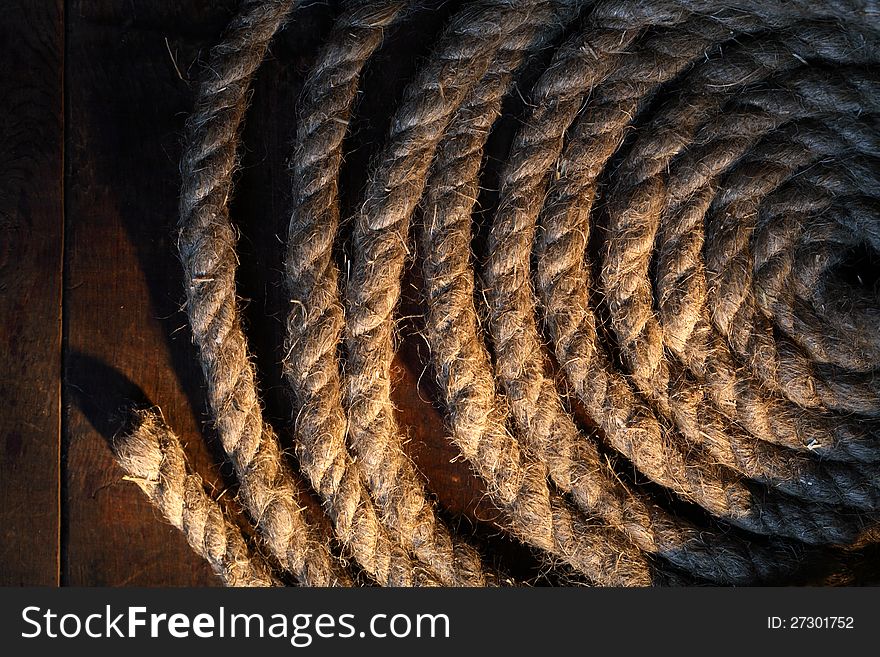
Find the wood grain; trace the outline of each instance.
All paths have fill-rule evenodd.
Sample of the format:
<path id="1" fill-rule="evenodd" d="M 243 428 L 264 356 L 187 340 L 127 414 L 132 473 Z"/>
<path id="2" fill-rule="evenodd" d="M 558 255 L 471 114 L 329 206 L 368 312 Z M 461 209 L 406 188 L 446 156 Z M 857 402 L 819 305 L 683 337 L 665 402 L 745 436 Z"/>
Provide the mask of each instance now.
<path id="1" fill-rule="evenodd" d="M 59 442 L 60 432 L 61 310 L 63 186 L 62 2 L 18 0 L 4 4 L 0 30 L 0 239 L 0 397 L 4 405 L 0 423 L 0 585 L 54 585 L 59 580 Z"/>

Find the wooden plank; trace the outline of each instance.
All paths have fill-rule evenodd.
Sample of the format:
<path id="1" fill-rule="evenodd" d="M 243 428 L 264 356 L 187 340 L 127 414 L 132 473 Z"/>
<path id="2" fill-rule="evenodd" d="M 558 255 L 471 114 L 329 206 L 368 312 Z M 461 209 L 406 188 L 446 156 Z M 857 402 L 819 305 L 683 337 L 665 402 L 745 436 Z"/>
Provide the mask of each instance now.
<path id="1" fill-rule="evenodd" d="M 219 489 L 226 487 L 216 468 L 221 456 L 202 439 L 205 402 L 202 392 L 202 377 L 180 308 L 183 294 L 179 264 L 174 254 L 172 232 L 176 217 L 178 184 L 177 161 L 182 122 L 191 105 L 191 84 L 182 78 L 201 50 L 215 41 L 229 17 L 232 2 L 214 4 L 154 2 L 137 4 L 85 0 L 69 4 L 67 35 L 67 272 L 66 309 L 68 321 L 65 379 L 70 404 L 66 436 L 67 546 L 63 568 L 63 582 L 72 585 L 219 585 L 204 561 L 193 554 L 180 533 L 160 519 L 135 485 L 122 480 L 123 472 L 114 462 L 107 442 L 125 423 L 120 409 L 134 402 L 158 404 L 187 445 L 187 451 L 198 470 Z"/>
<path id="2" fill-rule="evenodd" d="M 59 490 L 61 306 L 63 203 L 63 81 L 62 76 L 63 20 L 62 3 L 19 0 L 5 4 L 0 29 L 0 249 L 0 398 L 4 405 L 0 420 L 0 585 L 54 585 L 58 583 L 59 525 Z"/>

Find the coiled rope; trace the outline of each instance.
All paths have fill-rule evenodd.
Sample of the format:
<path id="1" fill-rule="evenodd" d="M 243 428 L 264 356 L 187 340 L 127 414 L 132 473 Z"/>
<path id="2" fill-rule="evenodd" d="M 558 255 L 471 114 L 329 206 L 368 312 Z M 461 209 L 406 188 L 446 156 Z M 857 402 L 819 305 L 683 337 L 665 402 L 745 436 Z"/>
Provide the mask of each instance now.
<path id="1" fill-rule="evenodd" d="M 323 504 L 333 535 L 305 516 L 277 438 L 262 415 L 256 379 L 236 299 L 236 236 L 228 206 L 250 84 L 277 30 L 296 17 L 296 0 L 245 0 L 202 72 L 182 154 L 179 249 L 185 275 L 188 317 L 201 358 L 213 419 L 240 486 L 239 498 L 272 561 L 303 585 L 350 585 L 347 561 L 379 585 L 495 585 L 510 580 L 475 544 L 446 525 L 404 449 L 391 398 L 398 307 L 407 263 L 419 268 L 425 311 L 423 332 L 450 436 L 502 514 L 497 524 L 547 558 L 597 585 L 785 582 L 812 555 L 842 554 L 873 539 L 880 513 L 880 313 L 878 205 L 880 10 L 874 0 L 747 0 L 733 5 L 717 0 L 481 0 L 461 3 L 404 94 L 343 238 L 339 173 L 363 71 L 389 28 L 406 24 L 409 2 L 394 0 L 344 3 L 301 94 L 290 172 L 293 201 L 283 267 L 290 304 L 282 364 L 294 401 L 296 463 Z M 228 582 L 272 582 L 257 555 L 253 574 L 230 569 L 248 553 L 238 533 L 232 548 L 204 550 L 178 509 L 193 484 L 183 476 L 145 475 L 137 463 L 182 460 L 170 430 L 150 415 L 141 415 L 120 459 L 160 508 Z M 515 94 L 526 100 L 498 177 L 497 202 L 483 194 L 488 147 L 505 101 Z M 550 50 L 553 57 L 531 84 L 528 68 Z M 343 239 L 351 259 L 342 275 L 334 248 Z"/>

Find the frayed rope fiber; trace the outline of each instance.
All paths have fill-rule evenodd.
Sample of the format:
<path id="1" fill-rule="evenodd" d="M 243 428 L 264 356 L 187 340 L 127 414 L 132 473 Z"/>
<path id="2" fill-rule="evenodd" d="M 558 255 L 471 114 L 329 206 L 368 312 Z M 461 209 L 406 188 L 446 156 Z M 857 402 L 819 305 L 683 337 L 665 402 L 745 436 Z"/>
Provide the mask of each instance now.
<path id="1" fill-rule="evenodd" d="M 116 442 L 117 458 L 157 507 L 228 585 L 272 585 L 291 578 L 302 585 L 481 586 L 518 583 L 475 539 L 451 527 L 407 454 L 390 395 L 403 281 L 408 268 L 418 272 L 425 339 L 449 436 L 499 512 L 492 523 L 531 550 L 566 581 L 612 586 L 789 583 L 811 561 L 844 564 L 826 581 L 848 583 L 851 557 L 876 542 L 880 509 L 880 77 L 880 7 L 872 0 L 475 0 L 458 5 L 402 95 L 351 216 L 342 217 L 341 170 L 363 72 L 390 29 L 405 29 L 413 8 L 404 0 L 343 2 L 299 99 L 289 174 L 292 196 L 283 269 L 289 300 L 282 369 L 294 403 L 295 465 L 320 501 L 329 522 L 317 522 L 298 505 L 298 480 L 263 412 L 236 293 L 236 234 L 229 206 L 250 86 L 275 34 L 298 14 L 296 0 L 245 0 L 203 69 L 184 139 L 178 244 L 193 338 L 199 350 L 214 425 L 238 481 L 238 500 L 256 531 L 247 541 L 188 470 L 178 440 L 155 413 L 139 413 L 131 433 Z M 514 132 L 502 161 L 490 175 L 497 127 Z M 512 98 L 524 106 L 512 122 L 503 110 Z"/>

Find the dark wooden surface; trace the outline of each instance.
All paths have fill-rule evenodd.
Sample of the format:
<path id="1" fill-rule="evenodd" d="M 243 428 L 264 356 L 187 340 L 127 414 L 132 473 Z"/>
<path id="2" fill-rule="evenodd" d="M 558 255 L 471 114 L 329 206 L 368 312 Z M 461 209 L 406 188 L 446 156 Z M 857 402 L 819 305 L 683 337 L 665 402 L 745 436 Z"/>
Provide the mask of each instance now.
<path id="1" fill-rule="evenodd" d="M 18 0 L 5 4 L 0 27 L 0 401 L 0 585 L 212 586 L 219 583 L 178 532 L 160 518 L 112 459 L 108 441 L 125 426 L 125 410 L 133 404 L 157 404 L 183 440 L 192 463 L 217 494 L 234 497 L 236 486 L 209 424 L 202 376 L 182 308 L 184 294 L 174 246 L 182 126 L 193 101 L 193 77 L 230 17 L 237 0 L 141 0 L 131 3 L 114 0 Z M 286 301 L 280 272 L 289 196 L 285 170 L 302 83 L 332 23 L 335 3 L 309 3 L 277 38 L 255 82 L 232 209 L 241 236 L 238 284 L 266 411 L 289 453 L 292 411 L 280 371 Z M 447 439 L 425 368 L 426 346 L 418 334 L 420 306 L 417 276 L 410 271 L 404 283 L 400 350 L 395 366 L 394 402 L 408 449 L 447 520 L 517 577 L 533 579 L 542 569 L 532 554 L 499 535 L 482 487 Z M 384 46 L 366 70 L 341 177 L 344 215 L 357 205 L 370 161 L 377 153 L 399 97 L 456 1 L 437 2 L 432 9 L 414 13 L 401 29 L 389 29 Z M 875 547 L 853 564 L 880 564 Z M 874 576 L 853 575 L 841 582 L 879 582 Z M 820 570 L 836 571 L 843 566 L 830 559 Z M 503 139 L 498 139 L 497 158 L 503 159 Z"/>
<path id="2" fill-rule="evenodd" d="M 121 428 L 124 416 L 121 410 L 129 401 L 159 403 L 169 422 L 178 430 L 196 467 L 219 486 L 205 443 L 197 439 L 203 407 L 197 363 L 179 312 L 181 290 L 171 234 L 175 216 L 176 156 L 181 125 L 190 99 L 190 86 L 178 76 L 172 56 L 175 50 L 186 68 L 199 50 L 213 42 L 228 16 L 230 2 L 211 10 L 206 3 L 183 13 L 174 3 L 143 3 L 138 7 L 122 3 L 85 0 L 68 5 L 66 32 L 66 165 L 65 324 L 64 375 L 66 398 L 63 541 L 62 583 L 74 585 L 214 584 L 209 568 L 192 554 L 179 532 L 161 521 L 137 488 L 121 480 L 121 471 L 112 460 L 107 441 Z"/>
<path id="3" fill-rule="evenodd" d="M 63 54 L 63 27 L 61 2 L 21 0 L 5 3 L 0 25 L 0 241 L 0 398 L 5 409 L 0 413 L 0 584 L 54 585 L 59 581 L 59 566 L 61 398 L 60 382 L 62 325 L 61 321 L 63 158 L 62 70 Z"/>
<path id="4" fill-rule="evenodd" d="M 197 357 L 182 310 L 183 292 L 173 241 L 178 189 L 178 159 L 183 122 L 192 104 L 193 80 L 207 49 L 216 42 L 235 5 L 235 0 L 121 3 L 114 0 L 71 0 L 68 4 L 20 0 L 0 21 L 0 369 L 0 395 L 5 405 L 0 422 L 0 585 L 217 585 L 205 562 L 194 556 L 179 533 L 164 522 L 114 463 L 107 443 L 124 425 L 125 409 L 132 404 L 157 404 L 184 441 L 192 463 L 218 493 L 235 486 L 209 423 Z M 309 7 L 277 38 L 257 80 L 244 135 L 245 148 L 232 210 L 241 234 L 240 290 L 268 416 L 289 448 L 290 406 L 280 375 L 284 298 L 280 275 L 288 193 L 284 166 L 295 125 L 295 99 L 334 14 L 331 3 Z M 528 564 L 527 553 L 496 536 L 481 488 L 445 437 L 440 416 L 430 403 L 422 369 L 425 352 L 415 326 L 405 325 L 394 399 L 408 438 L 407 446 L 450 522 L 496 552 Z M 407 30 L 389 33 L 390 53 L 411 52 L 412 58 L 381 54 L 364 79 L 364 97 L 343 174 L 347 203 L 354 204 L 369 160 L 380 144 L 392 106 L 453 2 L 416 16 Z M 410 295 L 402 315 L 418 310 L 418 297 L 407 284 Z"/>

